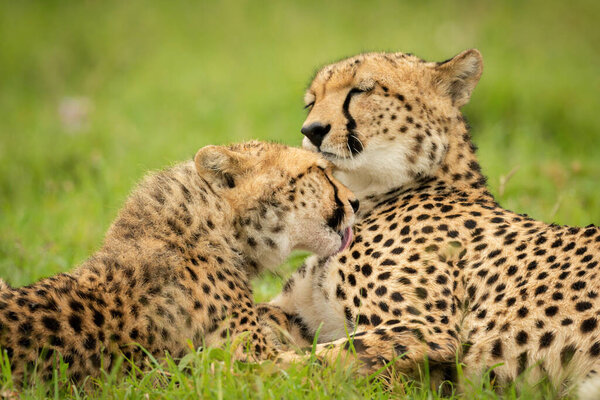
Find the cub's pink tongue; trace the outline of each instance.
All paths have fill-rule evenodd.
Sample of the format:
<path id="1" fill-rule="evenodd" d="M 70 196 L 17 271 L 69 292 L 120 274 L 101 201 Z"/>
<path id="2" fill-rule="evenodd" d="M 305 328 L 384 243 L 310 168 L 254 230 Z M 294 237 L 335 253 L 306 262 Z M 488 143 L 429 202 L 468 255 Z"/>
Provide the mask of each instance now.
<path id="1" fill-rule="evenodd" d="M 344 231 L 342 237 L 342 242 L 340 247 L 338 251 L 338 253 L 344 250 L 349 247 L 350 243 L 352 242 L 353 236 L 353 232 L 351 228 L 352 227 L 346 227 Z"/>

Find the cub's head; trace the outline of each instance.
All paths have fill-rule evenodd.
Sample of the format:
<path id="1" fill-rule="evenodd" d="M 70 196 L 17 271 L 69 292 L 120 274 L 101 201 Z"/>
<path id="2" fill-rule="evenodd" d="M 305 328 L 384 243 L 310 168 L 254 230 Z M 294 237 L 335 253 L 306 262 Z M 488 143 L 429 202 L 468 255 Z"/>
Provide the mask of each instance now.
<path id="1" fill-rule="evenodd" d="M 245 251 L 257 264 L 257 269 L 277 267 L 293 249 L 305 249 L 323 256 L 330 256 L 347 247 L 352 239 L 351 225 L 354 220 L 354 214 L 358 208 L 358 202 L 352 193 L 332 176 L 332 165 L 316 153 L 272 143 L 251 142 L 232 146 L 208 146 L 199 150 L 195 157 L 196 170 L 202 178 L 209 182 L 218 196 L 232 208 L 237 239 Z"/>
<path id="2" fill-rule="evenodd" d="M 316 75 L 305 96 L 306 107 L 309 112 L 301 130 L 304 135 L 303 148 L 320 152 L 339 169 L 339 177 L 354 190 L 376 183 L 388 186 L 392 183 L 398 186 L 423 176 L 433 175 L 442 163 L 452 139 L 451 125 L 461 118 L 459 108 L 468 102 L 470 96 L 482 73 L 482 56 L 477 50 L 468 50 L 447 61 L 439 63 L 426 62 L 412 55 L 400 53 L 372 53 L 359 55 L 324 67 Z"/>

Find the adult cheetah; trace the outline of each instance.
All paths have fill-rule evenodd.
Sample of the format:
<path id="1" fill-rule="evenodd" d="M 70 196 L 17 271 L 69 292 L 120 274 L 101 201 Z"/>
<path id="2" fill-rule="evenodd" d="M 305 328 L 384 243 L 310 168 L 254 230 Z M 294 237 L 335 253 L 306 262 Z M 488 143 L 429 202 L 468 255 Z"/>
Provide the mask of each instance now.
<path id="1" fill-rule="evenodd" d="M 361 205 L 353 245 L 330 260 L 313 257 L 291 277 L 278 297 L 260 309 L 263 314 L 277 316 L 300 344 L 311 342 L 320 325 L 318 353 L 326 358 L 352 354 L 346 333 L 353 332 L 353 346 L 364 372 L 373 372 L 393 360 L 399 370 L 409 374 L 427 357 L 432 365 L 455 364 L 456 356 L 465 366 L 465 374 L 478 374 L 488 367 L 501 363 L 494 371 L 498 382 L 509 382 L 526 370 L 531 381 L 547 375 L 558 388 L 565 388 L 600 369 L 600 264 L 600 229 L 591 225 L 584 228 L 549 225 L 501 208 L 487 189 L 461 109 L 466 104 L 482 72 L 482 59 L 478 50 L 468 50 L 445 62 L 427 62 L 407 53 L 374 53 L 358 55 L 320 69 L 304 97 L 309 114 L 302 128 L 304 147 L 321 153 L 337 167 L 335 175 L 358 195 Z"/>
<path id="2" fill-rule="evenodd" d="M 193 161 L 185 162 L 165 171 L 148 176 L 130 196 L 109 230 L 101 249 L 71 273 L 63 273 L 22 288 L 11 288 L 2 282 L 0 289 L 0 345 L 9 357 L 14 376 L 19 380 L 36 364 L 43 377 L 49 379 L 59 353 L 68 364 L 68 373 L 75 382 L 98 374 L 101 368 L 110 369 L 117 356 L 122 355 L 139 363 L 147 356 L 136 343 L 158 358 L 168 353 L 177 358 L 189 351 L 189 341 L 195 346 L 215 346 L 243 332 L 250 332 L 250 355 L 240 350 L 239 358 L 263 359 L 274 354 L 272 335 L 259 323 L 248 280 L 260 271 L 277 267 L 294 248 L 304 248 L 326 257 L 349 245 L 351 231 L 349 227 L 358 205 L 352 193 L 331 176 L 331 165 L 317 154 L 276 144 L 251 143 L 227 147 L 211 146 L 200 149 Z"/>

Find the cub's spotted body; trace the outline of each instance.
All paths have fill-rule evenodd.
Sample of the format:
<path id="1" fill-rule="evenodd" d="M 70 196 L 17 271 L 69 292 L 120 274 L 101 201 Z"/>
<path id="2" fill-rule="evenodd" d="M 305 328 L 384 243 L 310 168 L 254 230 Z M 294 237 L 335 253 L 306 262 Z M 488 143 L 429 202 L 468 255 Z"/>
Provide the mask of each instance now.
<path id="1" fill-rule="evenodd" d="M 318 353 L 324 357 L 350 356 L 346 333 L 355 331 L 353 345 L 364 371 L 373 372 L 393 360 L 401 372 L 410 373 L 427 357 L 434 366 L 454 365 L 457 353 L 468 374 L 478 374 L 497 363 L 504 363 L 494 370 L 498 383 L 512 380 L 527 369 L 531 380 L 547 375 L 560 388 L 600 370 L 600 230 L 592 225 L 582 228 L 549 225 L 500 208 L 487 189 L 460 107 L 466 104 L 482 72 L 480 52 L 471 49 L 443 63 L 429 63 L 410 55 L 375 53 L 360 55 L 323 68 L 317 74 L 305 97 L 310 112 L 302 129 L 305 147 L 321 153 L 336 165 L 336 176 L 357 194 L 361 202 L 353 245 L 329 261 L 314 256 L 291 278 L 280 295 L 260 310 L 290 330 L 298 344 L 310 343 L 320 325 Z"/>
<path id="2" fill-rule="evenodd" d="M 89 375 L 97 375 L 102 367 L 109 371 L 117 355 L 123 354 L 141 365 L 146 355 L 135 343 L 140 344 L 158 359 L 168 353 L 177 358 L 189 351 L 189 341 L 196 347 L 218 345 L 228 338 L 249 330 L 251 349 L 249 354 L 239 351 L 238 357 L 260 359 L 274 355 L 273 335 L 259 323 L 248 279 L 263 269 L 277 267 L 293 248 L 305 248 L 325 256 L 335 253 L 343 243 L 339 230 L 347 229 L 353 218 L 353 210 L 357 205 L 351 193 L 331 176 L 329 164 L 316 154 L 279 145 L 253 142 L 229 147 L 208 146 L 199 151 L 194 162 L 187 162 L 148 177 L 131 195 L 107 234 L 102 248 L 73 272 L 48 278 L 26 287 L 11 288 L 2 282 L 0 290 L 0 345 L 10 359 L 14 376 L 20 378 L 41 359 L 37 367 L 48 378 L 59 352 L 69 365 L 68 372 L 75 382 Z"/>

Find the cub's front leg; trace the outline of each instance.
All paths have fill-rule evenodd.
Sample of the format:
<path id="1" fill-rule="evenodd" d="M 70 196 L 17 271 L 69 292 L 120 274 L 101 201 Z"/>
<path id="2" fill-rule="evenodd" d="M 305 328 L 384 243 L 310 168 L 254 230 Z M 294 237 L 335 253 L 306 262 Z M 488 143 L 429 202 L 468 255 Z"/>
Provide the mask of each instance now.
<path id="1" fill-rule="evenodd" d="M 269 327 L 264 325 L 259 319 L 259 313 L 256 305 L 252 301 L 250 291 L 241 296 L 239 300 L 233 301 L 230 305 L 228 315 L 218 324 L 216 328 L 209 329 L 210 333 L 206 336 L 206 344 L 210 346 L 216 346 L 221 345 L 228 341 L 235 346 L 234 351 L 234 358 L 241 361 L 254 362 L 272 358 L 276 355 L 276 343 Z"/>

